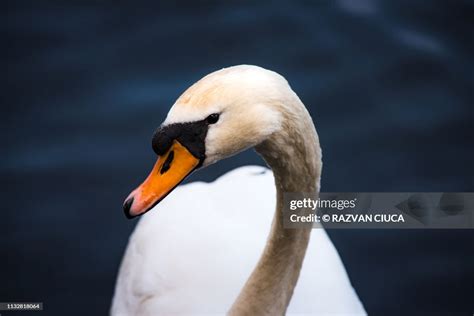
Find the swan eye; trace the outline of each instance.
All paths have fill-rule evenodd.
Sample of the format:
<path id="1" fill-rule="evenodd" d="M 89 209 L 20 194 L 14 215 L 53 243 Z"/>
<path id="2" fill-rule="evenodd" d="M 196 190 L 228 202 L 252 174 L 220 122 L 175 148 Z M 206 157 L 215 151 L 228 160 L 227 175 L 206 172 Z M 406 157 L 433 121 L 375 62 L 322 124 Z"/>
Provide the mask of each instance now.
<path id="1" fill-rule="evenodd" d="M 210 115 L 206 118 L 206 122 L 209 124 L 215 124 L 219 119 L 219 114 L 215 113 Z"/>

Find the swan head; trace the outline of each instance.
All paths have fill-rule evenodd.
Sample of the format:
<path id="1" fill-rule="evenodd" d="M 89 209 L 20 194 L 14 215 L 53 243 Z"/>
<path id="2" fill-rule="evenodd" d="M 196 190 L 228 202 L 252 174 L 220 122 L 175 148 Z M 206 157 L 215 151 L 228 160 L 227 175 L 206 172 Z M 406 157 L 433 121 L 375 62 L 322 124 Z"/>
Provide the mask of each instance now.
<path id="1" fill-rule="evenodd" d="M 225 68 L 207 75 L 189 88 L 179 97 L 171 108 L 165 120 L 153 135 L 152 146 L 158 158 L 150 174 L 143 183 L 128 196 L 124 204 L 124 213 L 130 218 L 143 214 L 155 206 L 187 176 L 194 171 L 259 144 L 281 129 L 283 118 L 281 107 L 292 91 L 285 79 L 276 73 L 256 66 L 245 66 Z"/>

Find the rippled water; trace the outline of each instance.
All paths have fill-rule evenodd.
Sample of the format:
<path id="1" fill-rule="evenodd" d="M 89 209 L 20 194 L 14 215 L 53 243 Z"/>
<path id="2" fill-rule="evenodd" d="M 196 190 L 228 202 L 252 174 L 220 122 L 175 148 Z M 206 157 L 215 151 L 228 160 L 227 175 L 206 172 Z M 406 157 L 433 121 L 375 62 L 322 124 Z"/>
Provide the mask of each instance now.
<path id="1" fill-rule="evenodd" d="M 139 5 L 107 1 L 17 1 L 2 10 L 6 79 L 2 108 L 1 127 L 4 150 L 1 160 L 3 202 L 1 222 L 0 301 L 44 301 L 48 314 L 63 315 L 105 314 L 113 291 L 115 274 L 126 242 L 135 222 L 125 220 L 121 210 L 121 203 L 130 190 L 147 174 L 155 158 L 150 145 L 152 134 L 177 96 L 189 85 L 207 73 L 226 66 L 244 63 L 259 65 L 282 73 L 310 110 L 321 138 L 324 156 L 323 191 L 473 191 L 473 118 L 472 1 L 339 1 L 257 3 L 198 4 L 179 1 L 172 5 Z M 352 281 L 370 314 L 437 314 L 472 313 L 473 255 L 472 233 L 468 231 L 331 231 L 331 236 L 345 262 Z M 251 150 L 195 174 L 188 181 L 202 180 L 209 181 L 238 165 L 263 163 Z"/>

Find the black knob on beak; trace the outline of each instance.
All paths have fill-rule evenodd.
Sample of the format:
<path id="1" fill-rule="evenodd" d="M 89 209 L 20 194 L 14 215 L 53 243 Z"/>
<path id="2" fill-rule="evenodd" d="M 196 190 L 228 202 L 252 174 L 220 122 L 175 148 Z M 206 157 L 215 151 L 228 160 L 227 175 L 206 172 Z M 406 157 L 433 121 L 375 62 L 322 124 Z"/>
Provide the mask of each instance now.
<path id="1" fill-rule="evenodd" d="M 174 138 L 172 134 L 171 132 L 170 134 L 170 126 L 167 127 L 161 127 L 155 131 L 155 132 L 152 139 L 152 146 L 153 150 L 156 154 L 160 156 L 166 153 L 171 146 Z"/>

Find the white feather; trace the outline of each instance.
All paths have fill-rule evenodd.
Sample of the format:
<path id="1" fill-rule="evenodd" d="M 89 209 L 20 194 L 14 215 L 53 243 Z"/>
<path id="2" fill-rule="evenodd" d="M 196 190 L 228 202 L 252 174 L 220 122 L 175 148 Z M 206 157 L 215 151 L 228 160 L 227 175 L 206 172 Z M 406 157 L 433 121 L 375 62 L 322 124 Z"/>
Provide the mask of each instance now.
<path id="1" fill-rule="evenodd" d="M 266 242 L 275 208 L 275 188 L 272 172 L 264 167 L 248 166 L 231 171 L 212 183 L 195 182 L 179 187 L 157 206 L 142 217 L 130 239 L 119 273 L 111 313 L 116 316 L 141 315 L 224 315 L 236 298 L 259 258 Z M 314 229 L 296 288 L 286 314 L 293 315 L 364 315 L 365 311 L 349 280 L 342 262 L 332 243 L 323 229 Z"/>

